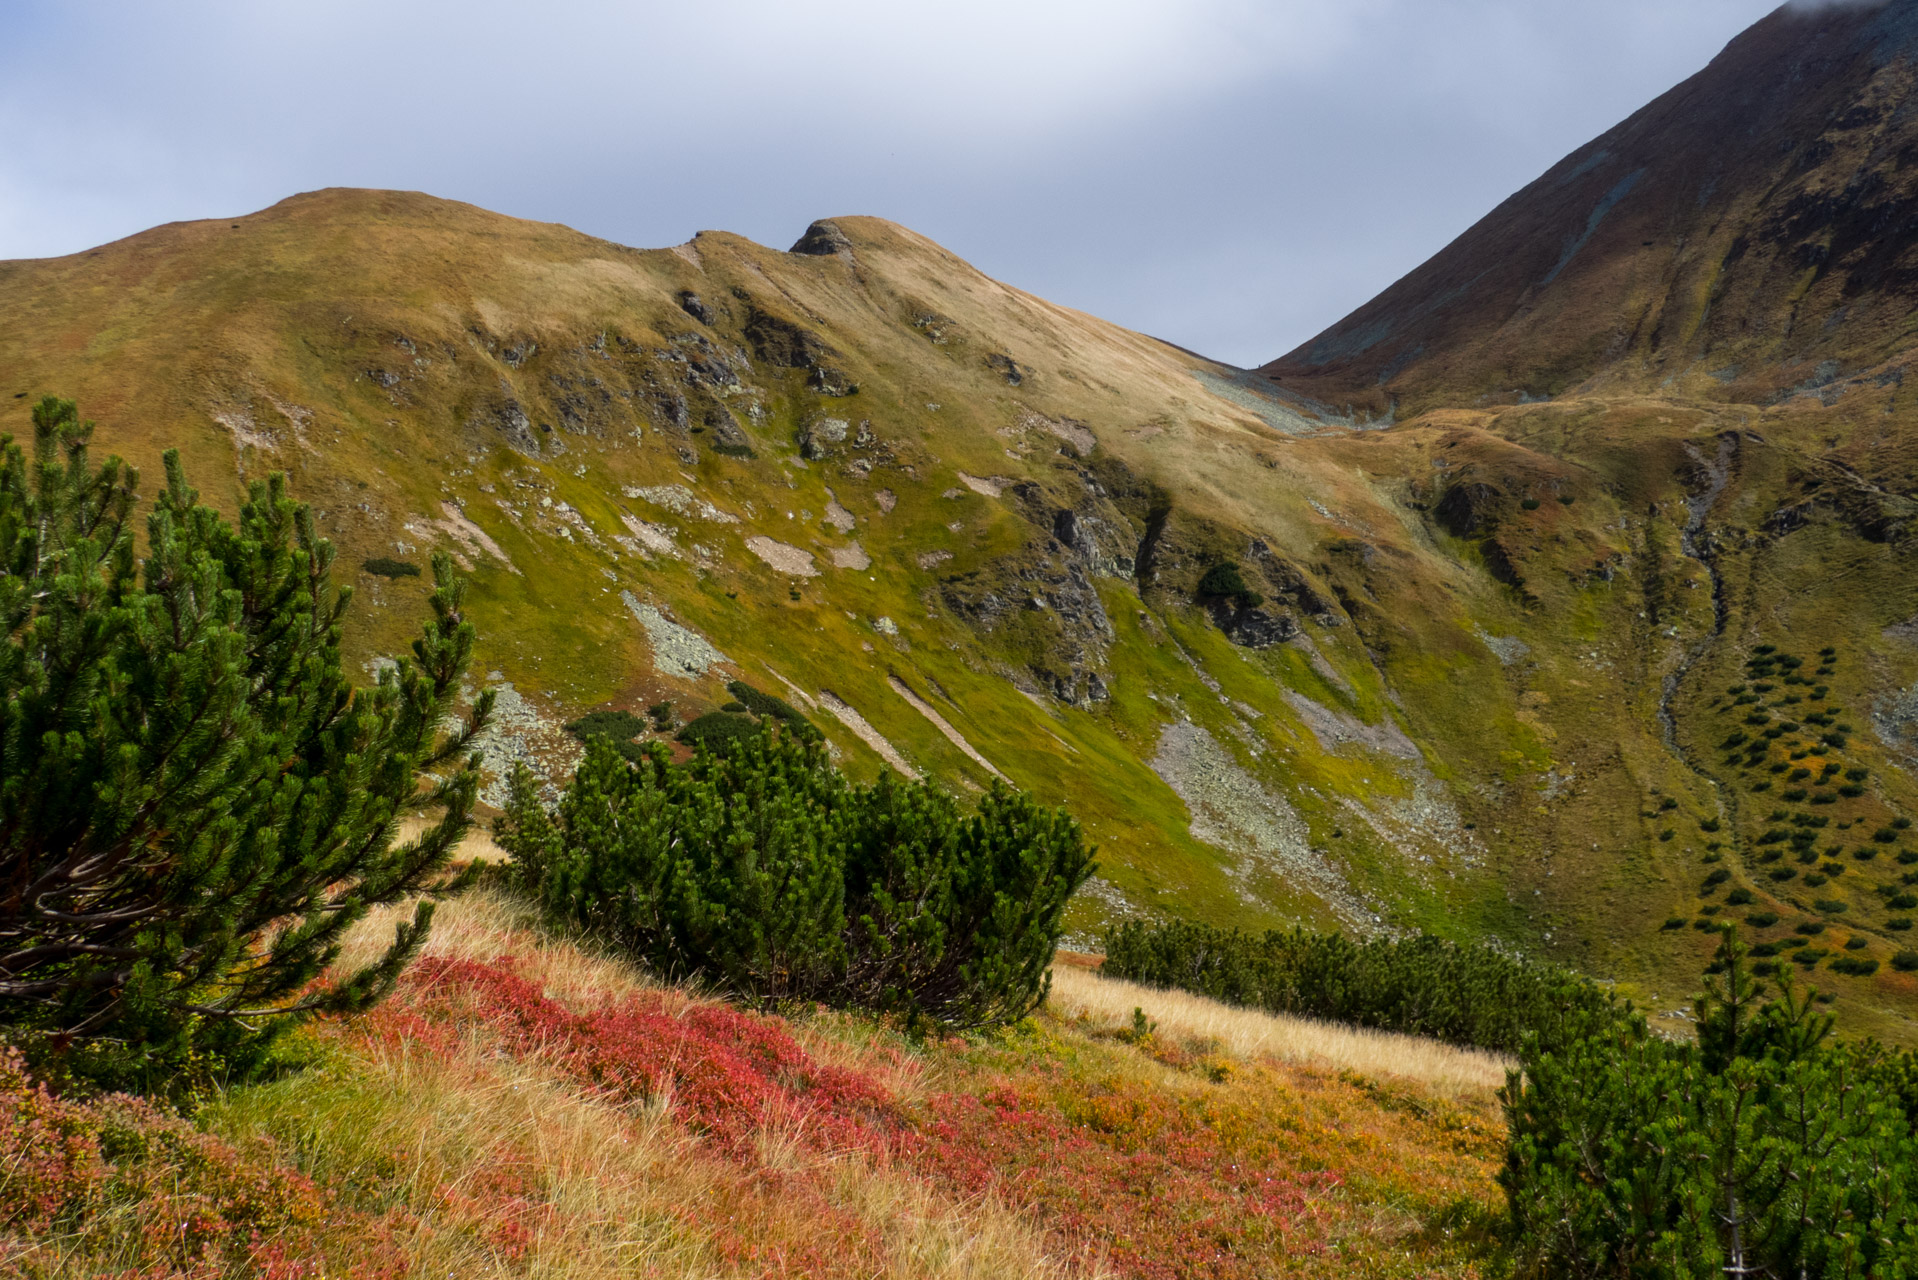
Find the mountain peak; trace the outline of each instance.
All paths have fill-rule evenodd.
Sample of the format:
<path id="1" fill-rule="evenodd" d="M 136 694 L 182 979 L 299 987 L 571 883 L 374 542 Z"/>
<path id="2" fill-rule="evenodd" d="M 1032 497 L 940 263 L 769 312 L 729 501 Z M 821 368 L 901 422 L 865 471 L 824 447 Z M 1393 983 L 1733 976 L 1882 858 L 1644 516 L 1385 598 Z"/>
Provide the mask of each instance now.
<path id="1" fill-rule="evenodd" d="M 1706 69 L 1558 164 L 1401 282 L 1264 371 L 1289 387 L 1323 399 L 1371 407 L 1555 396 L 1586 385 L 1669 385 L 1674 378 L 1702 395 L 1762 398 L 1803 380 L 1806 367 L 1866 368 L 1897 355 L 1912 341 L 1905 318 L 1918 291 L 1918 261 L 1906 260 L 1918 236 L 1918 116 L 1908 109 L 1918 48 L 1918 0 L 1879 4 L 1787 5 L 1736 38 Z"/>

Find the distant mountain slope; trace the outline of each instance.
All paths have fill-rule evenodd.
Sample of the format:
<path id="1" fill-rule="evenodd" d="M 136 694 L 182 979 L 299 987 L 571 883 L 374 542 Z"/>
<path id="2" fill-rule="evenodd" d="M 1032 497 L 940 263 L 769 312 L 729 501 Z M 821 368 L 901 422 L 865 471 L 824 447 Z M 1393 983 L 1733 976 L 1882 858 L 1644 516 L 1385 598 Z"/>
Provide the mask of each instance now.
<path id="1" fill-rule="evenodd" d="M 70 394 L 100 423 L 99 442 L 155 475 L 162 448 L 182 447 L 197 485 L 229 506 L 248 482 L 282 468 L 341 552 L 337 574 L 357 588 L 349 657 L 369 674 L 415 633 L 429 554 L 447 550 L 471 571 L 481 679 L 508 689 L 489 752 L 495 783 L 517 759 L 561 779 L 579 750 L 563 726 L 592 711 L 723 713 L 737 679 L 798 705 L 856 776 L 897 768 L 969 793 L 1001 775 L 1082 817 L 1103 867 L 1070 916 L 1079 940 L 1125 913 L 1488 938 L 1578 965 L 1667 1010 L 1690 988 L 1722 911 L 1773 917 L 1773 934 L 1825 920 L 1824 951 L 1882 961 L 1878 974 L 1845 977 L 1842 1010 L 1861 1027 L 1902 1036 L 1914 981 L 1888 964 L 1905 943 L 1901 816 L 1918 813 L 1918 576 L 1910 572 L 1912 436 L 1896 379 L 1767 405 L 1603 389 L 1527 406 L 1438 408 L 1389 430 L 1358 430 L 1263 381 L 994 282 L 925 238 L 877 218 L 826 219 L 784 253 L 721 232 L 646 251 L 413 193 L 326 190 L 242 218 L 173 225 L 67 258 L 0 265 L 0 430 L 22 431 L 34 395 Z M 1816 684 L 1774 686 L 1744 665 L 1763 644 L 1788 649 Z"/>
<path id="2" fill-rule="evenodd" d="M 1735 40 L 1708 68 L 1569 157 L 1483 219 L 1440 254 L 1349 317 L 1262 370 L 1288 389 L 1384 414 L 1394 403 L 1406 414 L 1439 404 L 1504 403 L 1606 388 L 1673 389 L 1712 399 L 1751 402 L 1881 371 L 1913 346 L 1918 283 L 1918 3 L 1894 2 L 1780 9 Z"/>

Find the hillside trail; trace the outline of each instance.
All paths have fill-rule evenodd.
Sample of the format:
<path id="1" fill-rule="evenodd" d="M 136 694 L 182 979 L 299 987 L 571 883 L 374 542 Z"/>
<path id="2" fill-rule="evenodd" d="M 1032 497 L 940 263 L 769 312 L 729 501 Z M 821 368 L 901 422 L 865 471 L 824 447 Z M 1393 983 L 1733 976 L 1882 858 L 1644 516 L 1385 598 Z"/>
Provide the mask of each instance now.
<path id="1" fill-rule="evenodd" d="M 1729 430 L 1719 434 L 1717 452 L 1710 456 L 1689 441 L 1684 448 L 1697 466 L 1700 481 L 1686 499 L 1688 517 L 1680 537 L 1680 553 L 1704 567 L 1712 590 L 1713 622 L 1710 632 L 1689 647 L 1663 681 L 1657 712 L 1664 743 L 1672 755 L 1711 786 L 1736 827 L 1737 795 L 1679 742 L 1675 705 L 1678 693 L 1696 665 L 1716 647 L 1729 627 L 1730 609 L 1726 582 L 1718 565 L 1715 542 L 1706 527 L 1708 517 L 1728 487 L 1739 455 L 1739 435 Z"/>

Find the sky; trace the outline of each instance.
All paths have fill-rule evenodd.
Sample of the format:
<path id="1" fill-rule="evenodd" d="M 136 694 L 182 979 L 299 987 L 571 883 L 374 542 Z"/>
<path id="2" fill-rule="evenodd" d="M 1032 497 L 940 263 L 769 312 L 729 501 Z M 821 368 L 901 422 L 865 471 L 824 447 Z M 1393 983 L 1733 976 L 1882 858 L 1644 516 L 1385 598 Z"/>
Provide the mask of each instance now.
<path id="1" fill-rule="evenodd" d="M 1289 351 L 1409 271 L 1560 158 L 1697 71 L 1774 0 L 725 0 L 0 0 L 0 259 L 68 254 L 171 220 L 237 216 L 303 190 L 337 185 L 415 189 L 649 248 L 721 228 L 785 249 L 814 218 L 869 213 L 911 226 L 1005 282 L 1221 359 L 1250 366 Z"/>

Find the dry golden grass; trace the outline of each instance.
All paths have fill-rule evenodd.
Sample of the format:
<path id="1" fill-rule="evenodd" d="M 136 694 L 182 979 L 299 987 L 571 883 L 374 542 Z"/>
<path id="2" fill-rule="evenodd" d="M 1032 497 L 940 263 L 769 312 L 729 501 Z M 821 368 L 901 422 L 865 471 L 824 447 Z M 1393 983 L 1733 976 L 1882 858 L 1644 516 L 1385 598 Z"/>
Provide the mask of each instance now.
<path id="1" fill-rule="evenodd" d="M 1268 1058 L 1299 1065 L 1402 1078 L 1448 1096 L 1485 1095 L 1503 1084 L 1511 1061 L 1501 1055 L 1451 1046 L 1426 1039 L 1281 1016 L 1230 1006 L 1186 992 L 1153 988 L 1102 976 L 1078 966 L 1055 966 L 1050 1006 L 1058 1015 L 1116 1029 L 1130 1025 L 1136 1008 L 1158 1023 L 1160 1032 L 1182 1040 L 1215 1042 L 1231 1055 L 1249 1059 Z"/>
<path id="2" fill-rule="evenodd" d="M 306 1167 L 330 1176 L 397 1163 L 406 1171 L 399 1192 L 418 1220 L 397 1242 L 419 1275 L 559 1277 L 580 1280 L 635 1276 L 712 1277 L 741 1274 L 714 1251 L 706 1218 L 744 1218 L 757 1239 L 806 1243 L 822 1226 L 742 1182 L 742 1174 L 705 1152 L 658 1107 L 617 1106 L 584 1094 L 575 1083 L 536 1059 L 501 1055 L 481 1036 L 452 1053 L 358 1046 L 348 1050 L 350 1069 L 237 1095 L 206 1118 L 212 1127 L 232 1134 L 258 1128 L 296 1139 Z M 832 1203 L 886 1242 L 883 1277 L 965 1280 L 1008 1277 L 1056 1280 L 1097 1274 L 1050 1260 L 1036 1228 L 996 1202 L 953 1202 L 910 1178 L 864 1159 L 795 1156 L 770 1138 L 766 1169 L 772 1173 L 823 1173 Z M 524 1184 L 530 1200 L 516 1223 L 524 1243 L 501 1247 L 500 1178 Z"/>
<path id="3" fill-rule="evenodd" d="M 278 1133 L 295 1123 L 306 1159 L 338 1170 L 380 1161 L 387 1153 L 406 1152 L 410 1204 L 479 1202 L 465 1187 L 515 1167 L 537 1177 L 543 1209 L 526 1252 L 514 1259 L 487 1247 L 483 1230 L 423 1230 L 405 1245 L 420 1275 L 563 1277 L 580 1280 L 636 1275 L 708 1277 L 736 1274 L 705 1240 L 703 1214 L 751 1216 L 751 1229 L 769 1240 L 809 1241 L 823 1228 L 777 1200 L 742 1191 L 740 1176 L 668 1119 L 666 1106 L 617 1106 L 582 1092 L 576 1083 L 535 1058 L 512 1058 L 477 1034 L 452 1055 L 344 1041 L 352 1067 L 327 1086 L 308 1082 L 259 1091 L 230 1103 L 224 1127 L 263 1126 Z M 916 1280 L 1059 1279 L 1105 1275 L 1099 1265 L 1065 1262 L 1047 1254 L 1043 1233 L 1027 1217 L 992 1199 L 955 1200 L 910 1174 L 863 1155 L 821 1155 L 776 1124 L 758 1140 L 760 1169 L 774 1179 L 795 1174 L 828 1188 L 831 1203 L 886 1243 L 882 1276 Z M 630 965 L 539 929 L 532 911 L 509 895 L 481 888 L 440 907 L 426 955 L 484 961 L 507 955 L 552 998 L 577 1007 L 660 987 Z M 877 1074 L 902 1096 L 919 1087 L 913 1063 L 875 1060 L 836 1016 L 795 1030 L 816 1056 Z M 342 966 L 371 959 L 384 946 L 399 911 L 371 915 L 350 935 Z"/>

